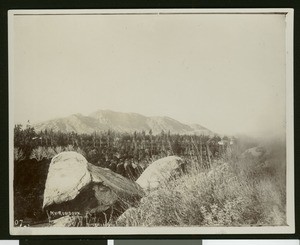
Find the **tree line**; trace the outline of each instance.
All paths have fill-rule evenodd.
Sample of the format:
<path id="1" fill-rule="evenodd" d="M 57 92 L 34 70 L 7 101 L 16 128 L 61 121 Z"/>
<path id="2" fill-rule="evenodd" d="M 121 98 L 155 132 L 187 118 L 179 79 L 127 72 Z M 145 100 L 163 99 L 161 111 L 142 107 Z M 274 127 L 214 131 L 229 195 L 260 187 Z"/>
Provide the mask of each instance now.
<path id="1" fill-rule="evenodd" d="M 196 160 L 204 166 L 207 166 L 213 158 L 220 158 L 227 152 L 230 139 L 226 136 L 222 138 L 218 136 L 210 137 L 206 135 L 180 135 L 162 131 L 160 134 L 154 135 L 151 130 L 147 132 L 144 131 L 131 133 L 121 133 L 110 130 L 88 134 L 79 134 L 75 132 L 64 133 L 51 130 L 36 131 L 32 126 L 28 125 L 25 127 L 19 124 L 14 126 L 14 139 L 15 161 L 30 159 L 35 158 L 38 160 L 45 158 L 51 158 L 56 154 L 65 150 L 73 150 L 83 154 L 90 163 L 103 167 L 107 167 L 113 170 L 121 163 L 126 163 L 137 164 L 141 166 L 146 165 L 156 159 L 171 155 L 176 155 Z M 225 142 L 225 145 L 219 145 L 220 141 Z"/>

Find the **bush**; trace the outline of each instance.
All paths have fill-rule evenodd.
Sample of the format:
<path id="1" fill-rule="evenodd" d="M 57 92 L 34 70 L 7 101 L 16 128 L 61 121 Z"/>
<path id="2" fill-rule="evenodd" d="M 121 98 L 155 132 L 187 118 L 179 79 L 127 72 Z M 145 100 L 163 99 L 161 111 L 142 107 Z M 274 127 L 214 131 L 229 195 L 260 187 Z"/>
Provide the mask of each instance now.
<path id="1" fill-rule="evenodd" d="M 30 157 L 30 159 L 36 159 L 38 161 L 42 161 L 43 159 L 47 159 L 48 155 L 46 151 L 45 147 L 42 147 L 40 146 L 32 150 Z"/>
<path id="2" fill-rule="evenodd" d="M 23 151 L 18 147 L 14 147 L 14 160 L 15 162 L 19 162 L 25 159 L 25 155 Z"/>

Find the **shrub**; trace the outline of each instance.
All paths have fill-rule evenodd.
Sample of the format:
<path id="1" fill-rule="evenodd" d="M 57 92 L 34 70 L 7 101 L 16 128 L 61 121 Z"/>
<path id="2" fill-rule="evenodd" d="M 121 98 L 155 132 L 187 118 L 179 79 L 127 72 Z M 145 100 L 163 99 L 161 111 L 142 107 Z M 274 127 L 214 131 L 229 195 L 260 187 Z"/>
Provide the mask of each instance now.
<path id="1" fill-rule="evenodd" d="M 45 148 L 46 159 L 51 159 L 57 154 L 55 150 L 51 147 L 46 147 L 48 148 Z"/>
<path id="2" fill-rule="evenodd" d="M 21 151 L 23 150 L 17 147 L 14 147 L 14 161 L 19 162 L 25 159 L 25 155 L 23 151 Z"/>
<path id="3" fill-rule="evenodd" d="M 38 161 L 42 161 L 44 159 L 51 159 L 57 154 L 55 150 L 51 147 L 42 147 L 40 146 L 32 150 L 30 157 L 30 159 L 36 159 Z"/>
<path id="4" fill-rule="evenodd" d="M 36 159 L 38 161 L 42 161 L 43 159 L 47 159 L 47 153 L 44 147 L 39 146 L 39 147 L 36 148 L 32 150 L 30 157 L 30 159 Z"/>

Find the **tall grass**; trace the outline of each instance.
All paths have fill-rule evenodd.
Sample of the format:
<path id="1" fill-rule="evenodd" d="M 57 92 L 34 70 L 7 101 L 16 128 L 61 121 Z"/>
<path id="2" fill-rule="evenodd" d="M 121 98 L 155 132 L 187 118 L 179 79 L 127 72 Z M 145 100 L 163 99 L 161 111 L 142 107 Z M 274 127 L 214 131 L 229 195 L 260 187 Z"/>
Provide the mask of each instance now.
<path id="1" fill-rule="evenodd" d="M 121 226 L 259 226 L 273 226 L 284 225 L 286 221 L 285 156 L 284 148 L 281 144 L 279 148 L 275 148 L 266 156 L 259 158 L 250 157 L 246 158 L 240 158 L 233 154 L 231 159 L 229 159 L 213 163 L 210 170 L 205 170 L 194 167 L 190 168 L 188 172 L 179 178 L 166 183 L 162 183 L 160 188 L 150 193 L 142 199 L 140 205 L 136 208 L 132 208 L 126 212 L 117 220 L 116 225 Z"/>

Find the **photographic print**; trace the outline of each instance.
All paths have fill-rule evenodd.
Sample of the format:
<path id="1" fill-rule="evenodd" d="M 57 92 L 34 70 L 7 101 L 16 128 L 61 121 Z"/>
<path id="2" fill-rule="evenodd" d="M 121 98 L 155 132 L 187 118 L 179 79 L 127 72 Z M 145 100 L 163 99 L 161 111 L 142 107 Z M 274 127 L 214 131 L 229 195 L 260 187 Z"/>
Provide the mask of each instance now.
<path id="1" fill-rule="evenodd" d="M 9 43 L 10 171 L 10 232 L 14 235 L 60 235 L 180 234 L 294 233 L 294 227 L 293 61 L 293 10 L 289 9 L 192 9 L 160 9 L 135 10 L 9 10 Z"/>

